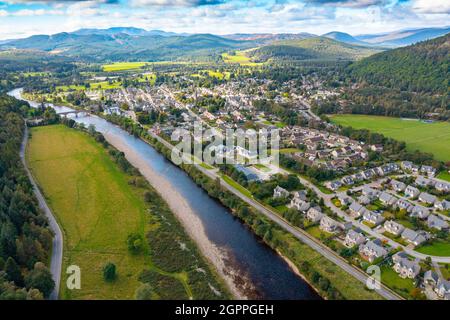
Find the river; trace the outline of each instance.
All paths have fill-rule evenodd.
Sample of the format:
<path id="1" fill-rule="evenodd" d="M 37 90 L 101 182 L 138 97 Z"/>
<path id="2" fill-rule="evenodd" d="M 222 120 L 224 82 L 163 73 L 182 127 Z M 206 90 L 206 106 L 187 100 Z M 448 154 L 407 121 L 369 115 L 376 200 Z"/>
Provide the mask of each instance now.
<path id="1" fill-rule="evenodd" d="M 96 130 L 104 134 L 106 139 L 118 149 L 124 152 L 128 160 L 141 171 L 141 172 L 160 193 L 197 243 L 202 251 L 216 267 L 237 297 L 257 299 L 275 299 L 316 300 L 320 298 L 307 282 L 297 275 L 279 255 L 254 235 L 252 231 L 231 214 L 229 210 L 213 199 L 201 188 L 195 184 L 186 173 L 174 165 L 149 145 L 140 139 L 134 137 L 115 125 L 99 117 L 92 116 L 72 117 L 76 122 L 95 125 Z M 8 94 L 21 100 L 21 89 L 15 89 Z M 73 110 L 67 107 L 50 105 L 58 112 L 64 112 Z M 31 101 L 27 101 L 35 108 L 38 104 Z"/>

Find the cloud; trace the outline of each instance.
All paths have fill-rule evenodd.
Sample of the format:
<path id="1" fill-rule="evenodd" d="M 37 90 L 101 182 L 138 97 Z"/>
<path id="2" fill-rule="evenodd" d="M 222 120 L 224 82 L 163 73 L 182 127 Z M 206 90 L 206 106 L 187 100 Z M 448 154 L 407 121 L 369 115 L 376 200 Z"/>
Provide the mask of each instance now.
<path id="1" fill-rule="evenodd" d="M 413 11 L 414 11 L 418 13 L 431 14 L 450 14 L 450 1 L 448 0 L 416 0 L 411 4 Z"/>
<path id="2" fill-rule="evenodd" d="M 194 7 L 212 5 L 217 5 L 221 4 L 225 2 L 225 0 L 131 0 L 131 6 L 149 6 L 172 7 Z"/>
<path id="3" fill-rule="evenodd" d="M 319 5 L 327 5 L 337 7 L 358 8 L 365 8 L 371 6 L 378 5 L 382 5 L 386 3 L 386 1 L 384 0 L 305 0 L 306 3 L 314 4 Z"/>

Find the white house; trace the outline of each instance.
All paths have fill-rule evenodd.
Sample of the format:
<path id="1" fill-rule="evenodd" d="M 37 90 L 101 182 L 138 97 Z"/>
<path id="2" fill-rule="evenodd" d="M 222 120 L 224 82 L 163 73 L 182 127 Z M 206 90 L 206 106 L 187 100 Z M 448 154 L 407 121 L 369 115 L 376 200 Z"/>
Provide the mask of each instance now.
<path id="1" fill-rule="evenodd" d="M 400 235 L 403 231 L 404 230 L 404 226 L 392 220 L 389 220 L 384 223 L 384 230 L 396 236 Z"/>
<path id="2" fill-rule="evenodd" d="M 277 186 L 274 190 L 273 194 L 273 198 L 287 198 L 289 195 L 289 191 L 279 186 Z"/>
<path id="3" fill-rule="evenodd" d="M 359 251 L 360 255 L 364 257 L 370 262 L 372 262 L 378 258 L 384 257 L 390 252 L 385 248 L 383 247 L 381 242 L 379 239 L 375 239 L 377 240 L 369 241 L 367 243 L 359 245 Z"/>
<path id="4" fill-rule="evenodd" d="M 409 260 L 407 255 L 403 252 L 397 252 L 392 258 L 394 264 L 393 267 L 394 271 L 398 273 L 400 277 L 414 279 L 420 273 L 420 269 L 419 260 L 417 260 L 417 259 L 413 261 Z"/>
<path id="5" fill-rule="evenodd" d="M 359 245 L 363 243 L 367 240 L 363 233 L 360 233 L 352 229 L 350 229 L 347 233 L 344 242 L 345 246 L 346 246 L 350 248 L 354 247 L 355 245 Z"/>
<path id="6" fill-rule="evenodd" d="M 407 188 L 405 190 L 405 196 L 410 198 L 413 199 L 417 197 L 420 193 L 420 190 L 412 186 L 407 186 Z"/>

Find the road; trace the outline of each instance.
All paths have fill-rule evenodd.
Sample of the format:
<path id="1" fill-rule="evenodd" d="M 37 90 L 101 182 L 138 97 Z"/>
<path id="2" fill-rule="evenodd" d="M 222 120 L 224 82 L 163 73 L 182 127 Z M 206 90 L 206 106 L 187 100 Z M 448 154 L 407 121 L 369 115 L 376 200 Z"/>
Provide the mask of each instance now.
<path id="1" fill-rule="evenodd" d="M 319 241 L 304 231 L 293 226 L 273 211 L 253 199 L 246 196 L 222 179 L 221 175 L 218 175 L 216 170 L 209 170 L 199 165 L 195 165 L 197 169 L 209 177 L 214 180 L 219 179 L 221 185 L 247 203 L 258 210 L 261 213 L 284 229 L 292 234 L 298 239 L 309 246 L 316 251 L 351 275 L 366 285 L 369 276 L 360 270 L 352 266 L 345 260 Z M 383 284 L 377 292 L 386 299 L 391 300 L 400 300 L 402 298 L 385 286 Z M 171 144 L 151 131 L 148 133 L 155 138 L 169 149 L 174 148 Z"/>
<path id="2" fill-rule="evenodd" d="M 25 154 L 28 137 L 28 128 L 26 125 L 20 152 L 20 156 L 28 176 L 33 186 L 33 190 L 38 201 L 40 207 L 48 218 L 49 225 L 54 235 L 52 245 L 50 268 L 55 285 L 54 290 L 50 293 L 49 299 L 54 300 L 58 300 L 61 275 L 62 265 L 63 241 L 63 237 L 62 232 L 52 212 L 48 206 L 31 173 L 31 172 L 27 166 L 25 158 Z"/>

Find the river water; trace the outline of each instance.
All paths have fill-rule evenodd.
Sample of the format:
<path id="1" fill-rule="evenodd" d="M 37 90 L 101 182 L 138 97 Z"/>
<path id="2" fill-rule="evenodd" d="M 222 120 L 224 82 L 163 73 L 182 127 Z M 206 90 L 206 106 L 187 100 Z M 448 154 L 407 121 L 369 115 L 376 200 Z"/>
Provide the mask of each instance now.
<path id="1" fill-rule="evenodd" d="M 320 298 L 317 294 L 302 278 L 295 274 L 289 266 L 276 252 L 266 245 L 257 237 L 247 227 L 231 214 L 229 210 L 213 199 L 201 188 L 195 184 L 186 173 L 174 165 L 149 145 L 141 140 L 132 136 L 117 126 L 97 116 L 72 117 L 77 122 L 81 122 L 86 125 L 94 124 L 97 131 L 113 137 L 115 141 L 120 141 L 119 145 L 125 145 L 129 148 L 139 157 L 142 164 L 148 166 L 184 198 L 195 215 L 200 220 L 207 238 L 216 247 L 226 254 L 226 258 L 223 262 L 225 269 L 229 269 L 229 273 L 241 275 L 237 281 L 246 281 L 251 289 L 241 295 L 252 298 L 271 299 L 292 299 L 315 300 Z M 58 113 L 73 110 L 67 107 L 51 105 Z M 8 94 L 21 100 L 21 89 L 15 89 Z M 32 106 L 37 107 L 37 103 L 28 101 Z M 159 186 L 154 186 L 157 190 Z"/>

